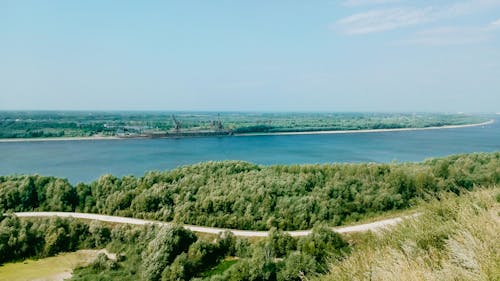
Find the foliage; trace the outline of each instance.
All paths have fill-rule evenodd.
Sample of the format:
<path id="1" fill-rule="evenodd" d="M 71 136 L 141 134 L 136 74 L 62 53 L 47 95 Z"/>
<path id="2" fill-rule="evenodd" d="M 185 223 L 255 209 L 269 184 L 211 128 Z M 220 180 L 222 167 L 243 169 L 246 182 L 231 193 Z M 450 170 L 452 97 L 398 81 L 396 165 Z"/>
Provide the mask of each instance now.
<path id="1" fill-rule="evenodd" d="M 309 229 L 318 223 L 337 225 L 376 215 L 386 211 L 403 209 L 413 206 L 417 200 L 428 200 L 443 192 L 459 193 L 463 190 L 471 190 L 477 185 L 487 186 L 500 183 L 500 152 L 459 155 L 429 160 L 422 163 L 357 164 L 292 165 L 261 166 L 239 161 L 209 162 L 187 166 L 164 172 L 150 172 L 139 178 L 129 176 L 121 178 L 105 175 L 90 184 L 81 183 L 73 187 L 66 180 L 35 175 L 0 176 L 0 211 L 73 211 L 135 217 L 190 224 L 231 228 L 261 230 L 275 228 L 283 230 Z"/>
<path id="2" fill-rule="evenodd" d="M 157 233 L 155 238 L 149 243 L 142 255 L 143 261 L 143 268 L 142 275 L 143 279 L 148 281 L 159 280 L 165 268 L 172 263 L 177 256 L 182 253 L 187 251 L 192 243 L 196 241 L 196 238 L 193 233 L 181 227 L 162 227 Z"/>
<path id="3" fill-rule="evenodd" d="M 250 243 L 245 239 L 235 237 L 228 233 L 224 233 L 216 237 L 208 239 L 196 239 L 192 232 L 175 226 L 164 227 L 148 226 L 142 227 L 122 226 L 112 228 L 112 241 L 107 247 L 114 252 L 121 252 L 123 257 L 114 261 L 110 260 L 105 256 L 99 256 L 91 265 L 76 270 L 72 280 L 226 280 L 299 280 L 304 276 L 314 276 L 324 271 L 319 270 L 326 267 L 326 261 L 331 258 L 335 258 L 332 254 L 339 251 L 344 251 L 347 243 L 329 229 L 329 234 L 321 233 L 327 229 L 315 228 L 311 237 L 306 237 L 299 239 L 291 237 L 275 229 L 273 235 L 261 241 Z M 276 241 L 288 250 L 279 259 L 272 249 Z M 296 246 L 309 241 L 316 241 L 308 249 L 312 254 L 303 252 Z M 245 251 L 235 250 L 242 245 L 249 248 Z M 311 249 L 317 247 L 325 247 L 330 250 Z"/>
<path id="4" fill-rule="evenodd" d="M 76 269 L 72 280 L 277 280 L 356 280 L 494 280 L 500 273 L 499 238 L 498 210 L 500 206 L 496 199 L 498 187 L 491 190 L 481 190 L 458 197 L 445 193 L 425 205 L 425 213 L 416 219 L 409 220 L 391 229 L 383 230 L 381 235 L 363 234 L 351 246 L 339 235 L 320 225 L 314 227 L 311 235 L 300 238 L 294 238 L 274 228 L 266 239 L 252 243 L 225 232 L 216 238 L 196 239 L 192 232 L 175 226 L 165 227 L 151 226 L 103 226 L 111 235 L 106 246 L 120 257 L 114 260 L 102 254 L 87 267 Z M 66 243 L 58 246 L 60 250 L 69 251 L 96 245 L 95 238 L 90 233 L 91 224 L 71 219 L 22 220 L 8 215 L 0 222 L 0 256 L 15 260 L 30 256 L 42 257 L 50 254 L 45 249 L 44 242 L 54 235 L 58 238 L 60 229 L 68 229 Z M 22 252 L 28 250 L 24 236 L 37 237 L 29 243 L 39 252 Z M 247 250 L 238 250 L 238 244 L 247 246 Z M 5 255 L 11 252 L 16 253 L 17 257 Z M 150 272 L 161 272 L 153 277 Z M 251 255 L 238 256 L 238 252 Z M 324 274 L 327 268 L 332 272 Z"/>
<path id="5" fill-rule="evenodd" d="M 341 259 L 349 250 L 348 243 L 337 233 L 333 232 L 328 228 L 324 226 L 315 226 L 311 234 L 299 240 L 298 246 L 297 248 L 303 253 L 315 258 L 319 266 L 326 264 L 328 259 Z M 326 270 L 320 268 L 317 270 L 321 271 Z"/>
<path id="6" fill-rule="evenodd" d="M 38 258 L 52 256 L 61 252 L 73 251 L 84 248 L 93 248 L 107 244 L 110 240 L 109 236 L 103 235 L 106 231 L 92 233 L 92 226 L 77 220 L 56 218 L 35 220 L 22 220 L 14 216 L 9 216 L 5 217 L 1 217 L 0 228 L 0 264 L 9 261 L 13 261 L 30 257 L 34 257 Z M 104 228 L 101 226 L 97 226 L 93 222 L 94 228 Z"/>
<path id="7" fill-rule="evenodd" d="M 498 188 L 494 187 L 490 190 L 480 190 L 473 193 L 461 191 L 462 197 L 457 197 L 451 193 L 441 193 L 424 205 L 425 213 L 416 219 L 407 221 L 392 229 L 382 231 L 382 235 L 360 234 L 361 238 L 349 245 L 344 238 L 323 225 L 314 225 L 311 235 L 295 238 L 273 227 L 268 237 L 251 243 L 247 239 L 238 238 L 227 232 L 215 237 L 198 238 L 190 231 L 177 226 L 154 226 L 106 225 L 69 219 L 20 219 L 14 216 L 2 217 L 0 224 L 0 252 L 1 262 L 23 259 L 29 257 L 43 257 L 84 248 L 105 247 L 110 251 L 117 254 L 116 260 L 102 255 L 88 266 L 76 269 L 72 280 L 224 280 L 309 280 L 313 278 L 325 278 L 337 280 L 405 280 L 495 280 L 500 268 L 498 211 L 500 206 L 496 200 Z"/>
<path id="8" fill-rule="evenodd" d="M 498 235 L 500 231 L 500 220 L 498 212 L 500 205 L 493 196 L 500 190 L 496 186 L 492 190 L 481 190 L 463 195 L 459 197 L 448 194 L 432 201 L 425 206 L 425 213 L 417 218 L 401 224 L 378 235 L 369 235 L 355 247 L 353 253 L 348 257 L 340 261 L 331 262 L 330 273 L 318 280 L 446 280 L 498 280 L 500 273 L 500 239 Z"/>
<path id="9" fill-rule="evenodd" d="M 317 226 L 312 231 L 310 235 L 297 239 L 287 234 L 275 229 L 273 229 L 265 240 L 252 245 L 252 255 L 246 258 L 242 258 L 236 263 L 227 269 L 222 273 L 210 275 L 210 280 L 302 280 L 303 277 L 317 275 L 326 271 L 327 263 L 328 260 L 337 260 L 343 258 L 349 251 L 349 245 L 340 235 L 325 227 Z"/>

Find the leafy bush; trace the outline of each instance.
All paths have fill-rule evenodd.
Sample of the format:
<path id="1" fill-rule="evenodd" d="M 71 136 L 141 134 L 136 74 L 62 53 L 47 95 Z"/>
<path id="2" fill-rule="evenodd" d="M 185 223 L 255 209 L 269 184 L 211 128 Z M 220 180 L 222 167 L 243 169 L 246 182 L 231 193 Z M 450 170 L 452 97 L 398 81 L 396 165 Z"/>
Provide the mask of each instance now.
<path id="1" fill-rule="evenodd" d="M 187 166 L 164 172 L 151 172 L 139 178 L 129 177 L 118 178 L 111 175 L 104 175 L 98 180 L 89 184 L 78 184 L 75 188 L 65 180 L 52 177 L 32 176 L 0 176 L 0 211 L 80 211 L 170 221 L 189 224 L 244 229 L 264 230 L 275 227 L 282 230 L 308 229 L 319 223 L 337 225 L 376 215 L 386 211 L 409 208 L 419 199 L 429 200 L 444 192 L 452 192 L 458 194 L 464 190 L 470 190 L 479 185 L 484 186 L 500 184 L 500 152 L 461 155 L 429 160 L 422 163 L 388 164 L 350 164 L 261 166 L 240 161 L 210 162 Z"/>

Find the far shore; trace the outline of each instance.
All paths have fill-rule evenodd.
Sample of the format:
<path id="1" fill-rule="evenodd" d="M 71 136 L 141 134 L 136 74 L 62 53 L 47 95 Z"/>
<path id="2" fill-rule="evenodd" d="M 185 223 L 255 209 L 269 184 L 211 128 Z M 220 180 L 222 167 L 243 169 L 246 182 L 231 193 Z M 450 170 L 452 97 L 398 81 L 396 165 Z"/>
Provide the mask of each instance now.
<path id="1" fill-rule="evenodd" d="M 110 140 L 123 139 L 125 138 L 120 138 L 116 136 L 84 136 L 80 137 L 58 137 L 36 138 L 8 138 L 0 139 L 0 143 L 5 142 L 34 142 L 55 141 L 77 141 L 106 140 Z"/>
<path id="2" fill-rule="evenodd" d="M 259 133 L 237 134 L 234 136 L 255 136 L 278 135 L 306 135 L 329 134 L 343 134 L 366 133 L 393 132 L 406 131 L 432 130 L 443 129 L 451 129 L 471 127 L 482 126 L 492 124 L 496 121 L 493 119 L 485 122 L 472 124 L 454 125 L 437 126 L 431 127 L 409 128 L 378 129 L 349 130 L 336 130 L 314 131 L 288 132 L 279 132 Z"/>
<path id="3" fill-rule="evenodd" d="M 408 128 L 380 129 L 347 130 L 337 130 L 315 131 L 285 132 L 250 133 L 240 134 L 236 134 L 233 136 L 263 136 L 286 135 L 307 135 L 330 134 L 343 134 L 366 133 L 392 132 L 409 131 L 429 130 L 446 129 L 451 129 L 473 127 L 492 124 L 496 121 L 492 119 L 486 122 L 471 124 L 438 126 L 432 127 Z M 89 136 L 87 137 L 60 137 L 38 138 L 10 138 L 0 139 L 0 143 L 15 142 L 34 142 L 57 141 L 85 141 L 114 140 L 137 139 L 144 139 L 144 137 L 124 137 L 126 138 L 115 136 Z"/>

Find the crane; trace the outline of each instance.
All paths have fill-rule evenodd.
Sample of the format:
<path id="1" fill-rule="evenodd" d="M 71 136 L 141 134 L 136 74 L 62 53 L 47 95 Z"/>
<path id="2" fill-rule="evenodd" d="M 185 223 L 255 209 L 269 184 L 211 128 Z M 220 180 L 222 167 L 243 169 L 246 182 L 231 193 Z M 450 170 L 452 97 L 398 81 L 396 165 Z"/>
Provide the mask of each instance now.
<path id="1" fill-rule="evenodd" d="M 220 114 L 218 114 L 217 120 L 212 120 L 211 123 L 212 128 L 217 132 L 220 132 L 224 130 L 224 127 L 222 122 L 220 118 Z"/>
<path id="2" fill-rule="evenodd" d="M 181 122 L 175 118 L 176 117 L 172 114 L 171 116 L 174 123 L 174 129 L 176 133 L 179 133 L 181 128 Z"/>

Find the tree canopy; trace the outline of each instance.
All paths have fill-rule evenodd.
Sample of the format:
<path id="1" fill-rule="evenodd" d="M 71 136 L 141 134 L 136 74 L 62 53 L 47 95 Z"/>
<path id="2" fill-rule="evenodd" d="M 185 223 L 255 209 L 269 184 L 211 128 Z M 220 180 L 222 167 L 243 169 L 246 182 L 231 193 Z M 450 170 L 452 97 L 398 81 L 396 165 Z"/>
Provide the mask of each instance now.
<path id="1" fill-rule="evenodd" d="M 121 178 L 105 175 L 90 184 L 81 183 L 74 186 L 64 179 L 34 175 L 0 176 L 0 212 L 15 211 L 73 211 L 125 216 L 198 225 L 243 229 L 263 230 L 274 228 L 285 230 L 309 229 L 318 223 L 338 225 L 391 210 L 408 208 L 417 200 L 431 198 L 441 192 L 459 193 L 464 189 L 469 190 L 478 185 L 494 185 L 500 183 L 500 152 L 458 155 L 430 160 L 421 163 L 385 164 L 370 163 L 356 164 L 292 165 L 263 166 L 240 161 L 208 162 L 187 166 L 164 172 L 150 172 L 139 178 L 128 176 Z"/>

